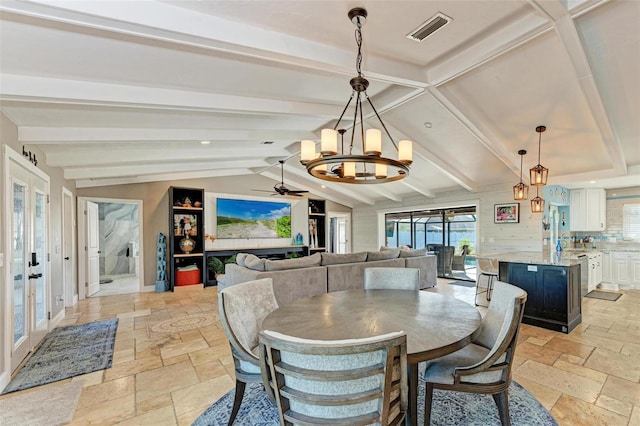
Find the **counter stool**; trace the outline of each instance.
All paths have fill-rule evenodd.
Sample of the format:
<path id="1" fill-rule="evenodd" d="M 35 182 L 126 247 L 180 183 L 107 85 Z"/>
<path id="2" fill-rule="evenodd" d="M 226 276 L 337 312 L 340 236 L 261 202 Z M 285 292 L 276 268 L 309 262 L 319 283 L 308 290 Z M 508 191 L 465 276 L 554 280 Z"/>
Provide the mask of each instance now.
<path id="1" fill-rule="evenodd" d="M 486 294 L 486 300 L 490 302 L 491 298 L 493 289 L 493 284 L 494 280 L 498 278 L 498 263 L 496 260 L 492 259 L 477 258 L 476 260 L 479 273 L 476 284 L 476 292 L 474 300 L 475 306 L 480 306 L 477 302 L 477 298 L 479 294 Z M 482 276 L 487 276 L 487 286 L 486 290 L 480 290 L 480 286 L 479 286 Z"/>

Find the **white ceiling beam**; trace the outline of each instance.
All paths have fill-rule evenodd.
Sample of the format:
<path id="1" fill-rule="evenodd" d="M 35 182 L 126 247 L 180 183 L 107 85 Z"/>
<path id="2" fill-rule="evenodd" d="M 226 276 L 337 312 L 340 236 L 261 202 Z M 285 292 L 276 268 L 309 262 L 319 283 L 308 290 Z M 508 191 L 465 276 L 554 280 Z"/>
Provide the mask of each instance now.
<path id="1" fill-rule="evenodd" d="M 353 74 L 353 51 L 330 46 L 322 43 L 252 26 L 156 1 L 139 1 L 127 3 L 126 8 L 111 2 L 76 2 L 49 0 L 33 0 L 28 2 L 3 1 L 0 10 L 75 25 L 162 41 L 168 43 L 186 45 L 273 62 L 349 75 Z M 397 62 L 369 54 L 365 71 L 369 78 L 396 84 L 418 87 L 425 86 L 424 75 L 420 67 L 405 62 L 400 68 Z"/>
<path id="2" fill-rule="evenodd" d="M 155 107 L 163 109 L 232 112 L 247 114 L 256 113 L 267 113 L 271 115 L 286 114 L 333 117 L 335 113 L 335 106 L 317 103 L 303 102 L 200 92 L 170 89 L 62 79 L 5 74 L 0 74 L 0 100 L 24 101 L 31 99 L 40 102 L 45 98 L 51 102 L 70 103 L 77 105 L 98 105 Z"/>
<path id="3" fill-rule="evenodd" d="M 112 127 L 108 128 L 86 127 L 55 127 L 19 126 L 18 131 L 18 138 L 22 143 L 55 144 L 70 144 L 95 142 L 106 143 L 138 142 L 147 143 L 153 143 L 159 141 L 183 141 L 187 140 L 198 141 L 204 140 L 229 142 L 234 141 L 247 141 L 264 140 L 268 136 L 267 140 L 282 140 L 309 139 L 315 137 L 314 132 L 301 130 L 293 130 L 249 129 L 245 130 L 239 129 L 218 129 L 214 128 L 204 129 L 148 128 L 118 128 Z"/>
<path id="4" fill-rule="evenodd" d="M 622 178 L 630 178 L 625 180 L 633 183 L 626 186 L 637 186 L 640 182 L 640 165 L 628 166 L 626 173 L 622 174 L 616 169 L 597 170 L 581 173 L 567 175 L 553 176 L 549 177 L 550 184 L 566 184 L 577 183 L 586 184 L 593 181 L 604 185 L 603 181 L 610 180 L 616 180 Z M 608 185 L 605 187 L 609 188 L 612 186 Z"/>
<path id="5" fill-rule="evenodd" d="M 104 186 L 121 185 L 139 183 L 145 183 L 163 181 L 168 181 L 188 179 L 194 179 L 214 177 L 220 177 L 244 175 L 248 175 L 253 173 L 248 169 L 240 169 L 236 170 L 230 170 L 218 171 L 216 170 L 208 171 L 176 173 L 139 176 L 135 176 L 120 178 L 96 179 L 97 180 L 86 179 L 76 180 L 76 188 L 97 187 Z"/>
<path id="6" fill-rule="evenodd" d="M 610 160 L 615 170 L 622 174 L 626 174 L 626 160 L 621 146 L 613 131 L 610 120 L 605 107 L 583 46 L 577 31 L 572 17 L 566 14 L 556 20 L 556 31 L 575 70 L 577 79 L 599 129 Z M 547 5 L 543 2 L 542 7 Z"/>
<path id="7" fill-rule="evenodd" d="M 251 160 L 227 161 L 219 162 L 197 161 L 177 161 L 164 163 L 146 164 L 113 165 L 100 167 L 64 168 L 64 175 L 65 179 L 75 180 L 95 178 L 100 179 L 134 176 L 153 175 L 171 173 L 182 173 L 187 169 L 192 172 L 199 172 L 218 171 L 222 173 L 225 170 L 249 169 L 255 167 L 263 167 L 269 164 L 263 159 L 255 159 Z"/>
<path id="8" fill-rule="evenodd" d="M 120 147 L 114 148 L 107 146 L 99 151 L 99 155 L 96 155 L 95 148 L 71 148 L 45 152 L 46 164 L 52 167 L 92 167 L 123 164 L 166 163 L 180 159 L 186 161 L 227 161 L 231 159 L 242 159 L 265 158 L 274 155 L 286 155 L 286 151 L 274 148 L 270 145 L 247 145 L 245 149 L 240 149 L 237 144 L 233 146 L 215 147 L 207 146 L 213 149 L 191 149 L 182 147 L 155 149 L 152 145 L 143 149 L 138 147 L 124 148 Z"/>
<path id="9" fill-rule="evenodd" d="M 435 198 L 436 195 L 435 192 L 429 190 L 425 188 L 420 188 L 416 186 L 411 184 L 405 180 L 401 180 L 400 183 L 405 186 L 414 191 L 428 198 Z"/>

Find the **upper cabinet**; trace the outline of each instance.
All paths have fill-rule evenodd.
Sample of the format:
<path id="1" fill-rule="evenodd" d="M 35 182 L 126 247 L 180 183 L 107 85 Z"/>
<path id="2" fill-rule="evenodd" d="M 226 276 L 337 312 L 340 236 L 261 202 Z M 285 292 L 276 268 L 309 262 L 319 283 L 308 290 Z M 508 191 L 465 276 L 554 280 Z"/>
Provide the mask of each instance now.
<path id="1" fill-rule="evenodd" d="M 585 189 L 572 189 L 570 193 L 570 231 L 604 231 L 606 226 L 606 193 L 604 189 L 598 188 L 589 188 Z"/>

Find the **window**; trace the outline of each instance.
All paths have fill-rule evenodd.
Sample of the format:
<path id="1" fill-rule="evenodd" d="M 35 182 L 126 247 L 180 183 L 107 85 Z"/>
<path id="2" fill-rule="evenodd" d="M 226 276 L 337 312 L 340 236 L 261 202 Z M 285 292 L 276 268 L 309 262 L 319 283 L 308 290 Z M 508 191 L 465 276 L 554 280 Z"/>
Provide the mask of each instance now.
<path id="1" fill-rule="evenodd" d="M 623 207 L 623 238 L 626 239 L 640 240 L 640 204 L 625 204 Z"/>

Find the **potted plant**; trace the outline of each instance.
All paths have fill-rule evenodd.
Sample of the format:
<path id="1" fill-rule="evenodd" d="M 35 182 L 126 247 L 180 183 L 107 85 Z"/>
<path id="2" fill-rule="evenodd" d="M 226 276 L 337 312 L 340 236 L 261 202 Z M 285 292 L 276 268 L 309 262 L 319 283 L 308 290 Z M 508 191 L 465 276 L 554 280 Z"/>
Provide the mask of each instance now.
<path id="1" fill-rule="evenodd" d="M 217 285 L 217 275 L 224 273 L 224 264 L 218 257 L 210 256 L 207 261 L 207 266 L 209 273 L 210 278 L 213 274 L 214 279 L 208 280 L 214 284 L 212 285 Z"/>

